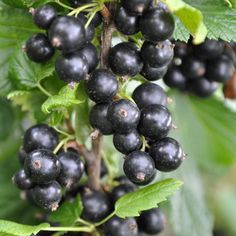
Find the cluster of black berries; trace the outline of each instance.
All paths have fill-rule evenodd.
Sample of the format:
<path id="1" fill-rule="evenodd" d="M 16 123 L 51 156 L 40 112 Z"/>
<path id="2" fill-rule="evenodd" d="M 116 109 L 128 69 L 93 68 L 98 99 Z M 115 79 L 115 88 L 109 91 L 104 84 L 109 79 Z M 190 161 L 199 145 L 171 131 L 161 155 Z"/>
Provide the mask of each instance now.
<path id="1" fill-rule="evenodd" d="M 221 41 L 206 39 L 205 42 L 199 45 L 193 45 L 191 41 L 187 44 L 179 41 L 175 42 L 175 58 L 172 63 L 163 79 L 166 84 L 167 85 L 172 88 L 179 89 L 179 90 L 195 94 L 195 95 L 203 98 L 211 96 L 217 89 L 220 83 L 224 84 L 231 79 L 235 70 L 234 62 L 230 53 L 228 53 L 227 47 L 225 43 Z"/>
<path id="2" fill-rule="evenodd" d="M 69 189 L 73 188 L 80 180 L 84 171 L 84 164 L 80 157 L 77 153 L 69 151 L 65 152 L 61 152 L 58 156 L 53 153 L 53 151 L 58 144 L 59 138 L 57 132 L 52 128 L 46 125 L 43 124 L 39 125 L 35 125 L 27 130 L 24 136 L 23 145 L 19 153 L 19 160 L 23 168 L 14 175 L 13 181 L 19 189 L 26 191 L 31 200 L 38 206 L 47 210 L 56 210 L 62 197 L 62 187 Z"/>
<path id="3" fill-rule="evenodd" d="M 96 14 L 89 25 L 85 28 L 88 18 L 81 12 L 77 17 L 71 16 L 58 16 L 57 11 L 50 5 L 44 5 L 36 9 L 31 9 L 33 16 L 34 23 L 39 27 L 46 30 L 46 34 L 39 33 L 32 36 L 26 43 L 25 49 L 26 53 L 31 60 L 37 63 L 44 63 L 51 59 L 54 54 L 55 48 L 62 51 L 62 55 L 56 61 L 55 67 L 58 78 L 68 83 L 75 83 L 85 79 L 87 75 L 97 67 L 99 59 L 96 47 L 90 42 L 94 37 L 95 29 L 102 21 L 101 17 L 99 13 Z"/>

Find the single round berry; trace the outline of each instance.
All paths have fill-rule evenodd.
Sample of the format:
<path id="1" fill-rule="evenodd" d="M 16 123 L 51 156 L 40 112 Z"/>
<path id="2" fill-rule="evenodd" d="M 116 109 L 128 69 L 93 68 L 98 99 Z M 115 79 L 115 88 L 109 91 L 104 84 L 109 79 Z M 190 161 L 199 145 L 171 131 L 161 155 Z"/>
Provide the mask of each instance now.
<path id="1" fill-rule="evenodd" d="M 124 172 L 130 181 L 138 185 L 144 185 L 148 184 L 152 179 L 153 181 L 153 177 L 155 174 L 155 166 L 154 162 L 150 156 L 150 155 L 144 152 L 140 151 L 135 151 L 126 156 L 125 159 L 123 167 Z"/>
<path id="2" fill-rule="evenodd" d="M 81 217 L 86 220 L 90 222 L 98 222 L 105 218 L 110 212 L 111 210 L 111 208 L 109 200 L 107 196 L 101 192 L 97 191 L 93 191 L 89 189 L 85 189 L 81 194 L 82 201 L 83 205 L 83 211 Z"/>
<path id="3" fill-rule="evenodd" d="M 57 145 L 59 141 L 59 138 L 57 133 L 53 128 L 48 126 L 48 125 L 42 124 L 40 124 L 33 126 L 27 130 L 26 130 L 23 141 L 23 148 L 27 154 L 37 149 L 43 149 L 54 150 Z"/>
<path id="4" fill-rule="evenodd" d="M 139 29 L 139 19 L 137 16 L 131 15 L 126 11 L 124 7 L 123 8 L 122 6 L 117 9 L 116 14 L 114 18 L 114 22 L 117 29 L 119 31 L 125 35 L 132 35 L 138 33 Z"/>
<path id="5" fill-rule="evenodd" d="M 173 66 L 169 68 L 166 74 L 163 79 L 164 83 L 170 87 L 171 88 L 175 88 L 180 90 L 184 90 L 186 88 L 186 84 L 187 80 L 183 73 L 182 72 L 179 67 L 175 66 Z"/>
<path id="6" fill-rule="evenodd" d="M 130 1 L 125 0 L 121 0 L 121 5 L 129 12 L 134 15 L 142 15 L 144 11 L 148 9 L 151 5 L 152 4 L 152 0 L 128 0 Z"/>
<path id="7" fill-rule="evenodd" d="M 114 188 L 113 189 L 111 193 L 111 196 L 110 196 L 113 203 L 115 203 L 118 199 L 127 194 L 135 191 L 136 189 L 137 188 L 134 185 L 130 184 L 125 183 L 127 184 L 122 184 L 117 186 Z"/>
<path id="8" fill-rule="evenodd" d="M 147 138 L 154 140 L 167 136 L 172 126 L 172 118 L 170 113 L 168 109 L 164 106 L 155 104 L 156 105 L 150 105 L 142 109 L 140 122 L 139 125 L 139 130 L 141 134 Z"/>
<path id="9" fill-rule="evenodd" d="M 138 227 L 136 222 L 134 218 L 130 218 L 122 219 L 116 216 L 114 216 L 103 225 L 103 230 L 104 236 L 137 236 L 138 234 Z"/>
<path id="10" fill-rule="evenodd" d="M 85 56 L 86 60 L 87 60 L 88 66 L 89 68 L 88 73 L 90 73 L 94 70 L 95 70 L 97 66 L 99 61 L 97 49 L 96 48 L 93 44 L 89 43 L 85 45 L 85 47 L 80 50 L 80 53 Z"/>
<path id="11" fill-rule="evenodd" d="M 167 97 L 164 90 L 158 85 L 153 83 L 144 83 L 140 85 L 134 90 L 132 97 L 139 108 L 140 109 L 150 105 L 157 104 L 166 105 L 167 103 Z"/>
<path id="12" fill-rule="evenodd" d="M 66 152 L 59 154 L 58 159 L 61 165 L 61 170 L 57 180 L 60 184 L 68 189 L 69 189 L 75 186 L 80 180 L 83 174 L 84 170 L 84 164 L 81 160 L 79 155 L 74 152 L 67 151 L 69 152 Z"/>
<path id="13" fill-rule="evenodd" d="M 184 42 L 179 41 L 175 41 L 174 44 L 175 45 L 174 48 L 174 57 L 177 58 L 183 59 L 184 58 L 190 54 L 191 52 L 191 47 L 187 44 Z"/>
<path id="14" fill-rule="evenodd" d="M 183 61 L 182 66 L 181 68 L 184 75 L 189 79 L 194 79 L 202 77 L 205 73 L 206 71 L 206 67 L 204 62 L 195 57 L 186 57 Z"/>
<path id="15" fill-rule="evenodd" d="M 96 69 L 91 75 L 88 81 L 87 80 L 86 87 L 87 93 L 90 99 L 97 103 L 102 102 L 107 102 L 111 100 L 116 94 L 118 90 L 118 82 L 114 74 L 107 70 L 103 69 Z"/>
<path id="16" fill-rule="evenodd" d="M 30 191 L 32 197 L 35 203 L 40 207 L 46 210 L 54 211 L 57 210 L 60 200 L 61 202 L 62 194 L 61 187 L 55 180 L 54 182 L 47 184 L 41 185 L 37 185 L 31 190 Z"/>
<path id="17" fill-rule="evenodd" d="M 138 150 L 141 148 L 142 144 L 142 140 L 140 135 L 136 130 L 132 130 L 127 134 L 120 134 L 118 133 L 114 134 L 113 139 L 113 143 L 116 149 L 120 152 L 126 155 L 136 150 Z"/>
<path id="18" fill-rule="evenodd" d="M 165 227 L 166 222 L 166 218 L 162 211 L 158 208 L 153 208 L 153 209 L 142 212 L 138 218 L 137 222 L 138 224 L 139 229 L 148 234 L 155 235 L 163 231 Z"/>
<path id="19" fill-rule="evenodd" d="M 141 76 L 142 74 L 145 78 L 146 79 L 150 81 L 155 81 L 160 79 L 163 78 L 166 73 L 168 69 L 168 67 L 166 66 L 159 67 L 155 68 L 156 67 L 151 67 L 150 65 L 146 64 L 145 63 L 141 72 Z"/>
<path id="20" fill-rule="evenodd" d="M 207 72 L 206 77 L 210 80 L 219 82 L 224 83 L 228 80 L 231 79 L 235 70 L 234 64 L 233 63 L 229 58 L 225 56 L 221 56 L 221 57 L 215 59 L 207 62 Z"/>
<path id="21" fill-rule="evenodd" d="M 92 127 L 95 129 L 99 130 L 103 135 L 109 135 L 114 133 L 114 130 L 112 124 L 108 119 L 107 115 L 108 111 L 109 103 L 98 103 L 92 108 L 89 115 L 89 119 Z"/>
<path id="22" fill-rule="evenodd" d="M 210 96 L 216 91 L 218 87 L 218 83 L 214 81 L 210 81 L 207 79 L 203 77 L 192 81 L 189 81 L 187 84 L 187 88 L 189 91 L 202 98 L 205 98 Z"/>
<path id="23" fill-rule="evenodd" d="M 32 152 L 29 155 L 26 159 L 24 165 L 24 169 L 26 173 L 32 181 L 33 182 L 39 184 L 45 184 L 54 181 L 59 175 L 61 167 L 60 163 L 57 158 L 55 154 L 54 155 L 52 151 L 44 149 L 40 149 Z"/>
<path id="24" fill-rule="evenodd" d="M 23 148 L 24 147 L 21 147 L 18 153 L 18 159 L 20 164 L 23 165 L 24 165 L 24 162 L 27 157 L 27 154 Z"/>
<path id="25" fill-rule="evenodd" d="M 145 38 L 147 40 L 155 42 L 163 41 L 171 37 L 174 31 L 175 26 L 175 22 L 173 17 L 171 13 L 162 10 L 158 8 L 154 8 L 147 11 L 145 13 L 140 19 L 140 30 Z"/>
<path id="26" fill-rule="evenodd" d="M 129 100 L 125 99 L 121 99 L 110 104 L 107 114 L 108 119 L 112 124 L 112 125 L 116 132 L 121 133 L 129 133 L 131 130 L 136 129 L 139 122 L 140 116 L 140 111 L 136 105 L 137 104 L 135 104 Z"/>
<path id="27" fill-rule="evenodd" d="M 49 5 L 44 5 L 34 10 L 33 11 L 33 19 L 35 24 L 39 27 L 43 29 L 49 29 L 49 28 L 53 21 L 57 16 L 57 12 L 55 8 L 53 6 Z"/>
<path id="28" fill-rule="evenodd" d="M 122 76 L 134 76 L 138 74 L 141 71 L 142 67 L 142 61 L 139 52 L 137 48 L 134 43 L 128 42 L 124 42 L 118 44 L 111 49 L 109 55 L 109 63 L 112 70 L 115 74 Z"/>
<path id="29" fill-rule="evenodd" d="M 31 180 L 26 174 L 24 170 L 25 169 L 22 169 L 19 171 L 14 175 L 12 179 L 14 184 L 20 189 L 22 190 L 26 190 L 32 188 L 33 186 L 33 184 Z"/>
<path id="30" fill-rule="evenodd" d="M 183 160 L 183 155 L 184 157 L 183 151 L 180 145 L 177 141 L 172 138 L 167 137 L 158 141 L 152 145 L 151 144 L 150 150 L 150 154 L 153 159 L 154 160 L 156 169 L 157 169 L 164 172 L 168 172 L 176 170 L 181 164 Z"/>
<path id="31" fill-rule="evenodd" d="M 72 54 L 69 54 L 61 57 L 57 59 L 55 66 L 55 69 L 59 79 L 67 83 L 76 82 L 80 82 L 80 81 L 85 79 L 87 74 L 88 74 L 89 68 L 88 62 L 85 56 L 81 53 L 76 53 Z"/>
<path id="32" fill-rule="evenodd" d="M 168 40 L 164 40 L 166 41 L 155 43 L 145 41 L 141 49 L 141 55 L 144 62 L 152 67 L 154 67 L 158 68 L 169 64 L 173 58 L 174 54 L 173 46 L 171 42 Z"/>
<path id="33" fill-rule="evenodd" d="M 50 27 L 49 31 L 48 32 L 50 41 L 52 45 L 56 48 L 60 49 L 65 53 L 73 52 L 81 48 L 85 45 L 86 41 L 86 37 L 85 28 L 82 22 L 78 19 L 74 17 L 68 16 L 61 16 L 54 20 Z"/>
<path id="34" fill-rule="evenodd" d="M 31 60 L 37 63 L 42 63 L 46 62 L 50 60 L 54 54 L 54 50 L 48 39 L 44 34 L 40 33 L 33 35 L 31 38 L 30 37 L 26 43 L 25 48 L 26 53 L 30 60 Z"/>
<path id="35" fill-rule="evenodd" d="M 194 50 L 194 54 L 198 57 L 205 60 L 208 59 L 213 59 L 216 57 L 220 56 L 223 52 L 224 48 L 224 44 L 222 41 L 206 39 L 205 42 L 199 45 L 195 45 L 193 48 Z"/>

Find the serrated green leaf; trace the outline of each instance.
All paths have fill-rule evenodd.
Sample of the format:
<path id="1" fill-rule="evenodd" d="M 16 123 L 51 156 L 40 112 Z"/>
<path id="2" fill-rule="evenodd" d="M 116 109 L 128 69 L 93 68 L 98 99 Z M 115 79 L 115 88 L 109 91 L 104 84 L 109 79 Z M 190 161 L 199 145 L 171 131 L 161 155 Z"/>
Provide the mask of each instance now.
<path id="1" fill-rule="evenodd" d="M 115 214 L 120 217 L 122 218 L 139 216 L 141 211 L 152 209 L 152 208 L 157 207 L 157 204 L 166 200 L 168 196 L 172 195 L 177 189 L 179 189 L 182 184 L 182 182 L 178 180 L 174 179 L 168 179 L 161 181 L 148 186 L 131 193 L 127 194 L 119 199 L 116 203 L 115 206 Z"/>
<path id="2" fill-rule="evenodd" d="M 50 225 L 46 223 L 41 224 L 36 226 L 32 226 L 24 225 L 9 221 L 1 220 L 0 221 L 0 233 L 2 233 L 2 235 L 7 234 L 14 236 L 31 236 L 32 234 L 36 234 L 42 230 L 47 228 L 51 226 Z"/>
<path id="3" fill-rule="evenodd" d="M 190 37 L 190 35 L 188 31 L 184 25 L 182 23 L 179 18 L 175 17 L 175 30 L 173 36 L 174 39 L 179 40 L 184 42 L 188 42 L 188 41 Z"/>
<path id="4" fill-rule="evenodd" d="M 80 195 L 78 195 L 74 200 L 73 202 L 66 202 L 60 206 L 60 207 L 57 211 L 50 214 L 49 219 L 53 222 L 59 223 L 64 226 L 73 226 L 80 217 L 81 214 L 83 209 L 82 201 L 81 200 Z"/>
<path id="5" fill-rule="evenodd" d="M 77 93 L 78 85 L 77 85 L 73 88 L 72 89 L 69 85 L 65 85 L 59 92 L 58 95 L 55 95 L 50 97 L 44 102 L 42 106 L 42 110 L 45 114 L 50 113 L 53 111 L 60 111 L 65 110 L 65 109 L 77 104 L 83 103 L 83 101 L 77 99 Z"/>

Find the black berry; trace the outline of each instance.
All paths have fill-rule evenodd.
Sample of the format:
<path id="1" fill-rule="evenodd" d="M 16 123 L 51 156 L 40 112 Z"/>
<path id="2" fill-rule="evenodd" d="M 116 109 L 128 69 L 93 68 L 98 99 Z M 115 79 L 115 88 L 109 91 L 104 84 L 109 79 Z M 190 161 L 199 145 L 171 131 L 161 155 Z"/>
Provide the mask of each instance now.
<path id="1" fill-rule="evenodd" d="M 129 218 L 123 219 L 119 218 L 116 216 L 114 216 L 103 225 L 103 232 L 105 236 L 137 236 L 138 234 L 138 227 L 136 222 L 134 218 Z"/>
<path id="2" fill-rule="evenodd" d="M 121 133 L 127 133 L 136 128 L 139 122 L 140 116 L 140 111 L 136 105 L 137 104 L 135 104 L 129 100 L 125 99 L 121 99 L 112 103 L 111 104 L 108 109 L 107 116 L 108 116 L 108 120 L 112 123 L 112 125 L 116 132 Z"/>
<path id="3" fill-rule="evenodd" d="M 30 189 L 31 195 L 35 203 L 40 207 L 46 210 L 48 210 L 55 211 L 58 207 L 62 197 L 61 186 L 55 181 L 53 182 L 48 184 L 40 185 L 36 185 L 31 191 Z"/>
<path id="4" fill-rule="evenodd" d="M 43 124 L 40 124 L 33 126 L 26 131 L 24 136 L 23 143 L 23 149 L 28 153 L 37 149 L 45 149 L 54 150 L 54 149 L 57 145 L 59 141 L 59 138 L 57 132 L 52 128 L 47 125 Z"/>
<path id="5" fill-rule="evenodd" d="M 57 59 L 55 67 L 56 71 L 57 74 L 60 80 L 62 80 L 67 83 L 76 82 L 80 82 L 80 81 L 85 79 L 87 74 L 88 74 L 89 68 L 88 62 L 85 56 L 81 53 L 76 53 L 72 54 L 69 54 L 61 57 Z"/>
<path id="6" fill-rule="evenodd" d="M 58 157 L 58 159 L 61 165 L 61 169 L 60 173 L 58 177 L 58 181 L 60 184 L 68 189 L 72 188 L 73 187 L 78 183 L 82 176 L 84 171 L 84 164 L 81 160 L 79 155 L 74 152 L 72 152 L 68 151 L 68 152 L 61 153 Z"/>
<path id="7" fill-rule="evenodd" d="M 139 185 L 143 185 L 147 184 L 151 181 L 153 180 L 153 176 L 155 175 L 155 166 L 154 162 L 151 157 L 147 153 L 140 151 L 135 151 L 126 156 L 125 161 L 123 167 L 124 172 L 130 181 L 134 183 Z"/>
<path id="8" fill-rule="evenodd" d="M 150 105 L 157 104 L 166 105 L 167 103 L 167 97 L 164 90 L 158 85 L 153 83 L 144 83 L 140 85 L 134 90 L 132 97 L 139 108 L 140 109 Z"/>
<path id="9" fill-rule="evenodd" d="M 42 63 L 46 62 L 51 59 L 54 53 L 54 50 L 48 39 L 45 34 L 39 33 L 34 35 L 30 38 L 28 40 L 26 43 L 25 48 L 26 53 L 30 60 L 31 60 L 37 63 Z"/>
<path id="10" fill-rule="evenodd" d="M 168 67 L 166 66 L 159 67 L 155 68 L 156 67 L 151 67 L 150 65 L 146 64 L 145 63 L 141 72 L 141 76 L 142 74 L 145 78 L 146 79 L 150 81 L 155 81 L 160 79 L 163 78 L 166 73 L 168 69 Z"/>
<path id="11" fill-rule="evenodd" d="M 158 8 L 154 8 L 147 11 L 145 13 L 140 19 L 140 30 L 145 38 L 147 40 L 155 42 L 162 41 L 163 41 L 171 37 L 174 31 L 175 25 L 174 19 L 171 13 L 162 10 Z"/>
<path id="12" fill-rule="evenodd" d="M 175 45 L 174 48 L 174 57 L 182 59 L 189 55 L 191 52 L 191 47 L 187 44 L 184 42 L 179 41 L 175 41 L 174 44 Z"/>
<path id="13" fill-rule="evenodd" d="M 53 21 L 57 16 L 57 12 L 54 7 L 53 7 L 50 5 L 44 5 L 34 10 L 33 11 L 33 19 L 35 24 L 39 27 L 47 30 L 50 26 Z"/>
<path id="14" fill-rule="evenodd" d="M 131 35 L 136 34 L 139 30 L 139 19 L 137 16 L 131 15 L 126 11 L 124 7 L 123 8 L 122 6 L 117 9 L 116 14 L 114 18 L 114 22 L 117 29 L 117 30 L 126 35 Z"/>
<path id="15" fill-rule="evenodd" d="M 116 94 L 118 90 L 118 82 L 114 74 L 104 69 L 96 69 L 91 75 L 89 79 L 86 84 L 86 87 L 88 95 L 90 99 L 97 103 L 102 102 L 106 102 L 112 100 L 112 99 Z"/>
<path id="16" fill-rule="evenodd" d="M 155 209 L 148 210 L 141 213 L 137 221 L 139 229 L 148 234 L 155 235 L 163 231 L 166 223 L 166 219 L 165 216 L 162 211 L 158 208 L 153 208 Z"/>
<path id="17" fill-rule="evenodd" d="M 173 57 L 174 53 L 173 47 L 172 43 L 168 40 L 164 40 L 166 41 L 155 43 L 145 41 L 141 49 L 141 55 L 144 62 L 152 67 L 161 67 L 166 65 L 170 63 Z"/>
<path id="18" fill-rule="evenodd" d="M 24 168 L 27 175 L 31 178 L 32 182 L 39 184 L 45 184 L 54 181 L 58 176 L 60 172 L 60 167 L 61 167 L 60 163 L 57 158 L 56 155 L 54 155 L 52 151 L 44 149 L 40 149 L 32 152 L 29 155 L 26 159 L 24 164 Z"/>
<path id="19" fill-rule="evenodd" d="M 23 190 L 29 189 L 33 187 L 33 184 L 31 180 L 26 174 L 24 170 L 25 169 L 22 169 L 16 173 L 13 177 L 12 179 L 14 184 L 20 189 Z"/>
<path id="20" fill-rule="evenodd" d="M 111 49 L 109 55 L 109 63 L 112 70 L 115 74 L 122 76 L 134 76 L 140 72 L 142 68 L 142 61 L 139 52 L 137 48 L 134 43 L 128 42 L 124 42 L 118 44 Z"/>
<path id="21" fill-rule="evenodd" d="M 96 104 L 91 110 L 89 115 L 89 119 L 92 127 L 95 129 L 99 130 L 103 135 L 108 135 L 113 134 L 114 130 L 112 124 L 108 119 L 107 115 L 109 104 L 110 103 L 98 103 L 100 104 Z"/>
<path id="22" fill-rule="evenodd" d="M 110 212 L 111 208 L 110 207 L 110 203 L 108 197 L 104 194 L 98 191 L 93 191 L 89 189 L 85 189 L 81 194 L 82 201 L 83 205 L 83 211 L 81 217 L 86 220 L 90 222 L 98 222 L 105 218 Z"/>
<path id="23" fill-rule="evenodd" d="M 156 169 L 161 170 L 159 171 L 167 172 L 175 170 L 180 166 L 183 160 L 183 156 L 184 156 L 182 149 L 180 145 L 177 141 L 172 138 L 167 137 L 158 141 L 152 145 L 151 146 L 150 150 L 150 154 L 153 159 L 154 160 Z"/>
<path id="24" fill-rule="evenodd" d="M 142 140 L 140 135 L 136 130 L 132 130 L 127 134 L 120 134 L 118 133 L 114 134 L 113 139 L 113 143 L 116 149 L 120 152 L 126 155 L 136 150 L 138 150 L 141 148 L 142 144 Z"/>
<path id="25" fill-rule="evenodd" d="M 74 17 L 68 16 L 61 16 L 54 20 L 48 32 L 50 41 L 53 46 L 61 50 L 66 53 L 73 52 L 81 48 L 85 45 L 86 41 L 86 37 L 85 28 L 82 22 L 78 19 Z"/>
<path id="26" fill-rule="evenodd" d="M 172 118 L 170 113 L 168 109 L 162 105 L 158 105 L 154 104 L 156 105 L 150 105 L 142 109 L 140 122 L 139 125 L 139 130 L 141 134 L 147 138 L 154 140 L 167 136 L 172 126 Z"/>
<path id="27" fill-rule="evenodd" d="M 128 11 L 132 14 L 137 15 L 142 15 L 144 11 L 150 7 L 152 3 L 152 0 L 128 0 L 130 1 L 125 0 L 121 0 L 121 5 Z"/>
<path id="28" fill-rule="evenodd" d="M 94 37 L 95 33 L 95 29 L 94 25 L 90 22 L 90 23 L 86 28 L 85 26 L 87 22 L 88 19 L 87 19 L 83 13 L 80 13 L 77 18 L 78 19 L 82 22 L 85 28 L 85 35 L 86 41 L 87 43 L 91 41 L 92 41 L 92 40 Z"/>

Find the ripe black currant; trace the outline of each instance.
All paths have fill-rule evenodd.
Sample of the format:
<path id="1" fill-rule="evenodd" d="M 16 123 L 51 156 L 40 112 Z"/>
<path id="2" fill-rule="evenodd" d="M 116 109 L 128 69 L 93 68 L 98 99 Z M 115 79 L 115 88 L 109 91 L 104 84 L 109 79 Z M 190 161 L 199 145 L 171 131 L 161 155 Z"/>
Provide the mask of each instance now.
<path id="1" fill-rule="evenodd" d="M 20 164 L 23 165 L 24 165 L 24 162 L 27 157 L 27 154 L 23 148 L 24 147 L 21 147 L 18 153 L 18 159 Z"/>
<path id="2" fill-rule="evenodd" d="M 169 68 L 165 76 L 164 76 L 163 80 L 167 86 L 168 85 L 171 88 L 175 88 L 180 90 L 184 90 L 186 87 L 186 83 L 187 79 L 186 78 L 183 74 L 179 67 L 175 66 L 173 66 Z"/>
<path id="3" fill-rule="evenodd" d="M 138 224 L 139 229 L 148 234 L 155 235 L 163 231 L 166 223 L 166 219 L 165 216 L 162 211 L 158 208 L 153 208 L 153 209 L 142 212 L 138 218 L 137 222 Z"/>
<path id="4" fill-rule="evenodd" d="M 184 42 L 179 41 L 175 41 L 174 44 L 175 45 L 174 50 L 174 57 L 177 58 L 183 59 L 183 58 L 187 56 L 191 53 L 191 49 L 192 49 L 189 45 Z"/>
<path id="5" fill-rule="evenodd" d="M 168 109 L 164 106 L 155 104 L 156 105 L 150 105 L 142 109 L 140 122 L 139 125 L 139 130 L 142 135 L 149 139 L 154 140 L 159 139 L 166 136 L 169 132 L 172 126 L 172 118 L 170 113 Z"/>
<path id="6" fill-rule="evenodd" d="M 147 11 L 145 13 L 140 19 L 140 30 L 145 38 L 147 40 L 155 42 L 162 41 L 166 40 L 166 39 L 170 38 L 174 31 L 175 26 L 175 22 L 173 17 L 171 13 L 162 10 L 158 8 L 154 8 Z"/>
<path id="7" fill-rule="evenodd" d="M 84 164 L 81 160 L 79 155 L 77 153 L 68 151 L 69 152 L 66 152 L 59 154 L 58 159 L 61 165 L 61 170 L 57 180 L 60 184 L 68 189 L 72 188 L 73 187 L 78 183 L 82 176 L 84 171 Z"/>
<path id="8" fill-rule="evenodd" d="M 68 16 L 62 16 L 57 18 L 56 18 L 51 25 L 48 32 L 50 41 L 53 46 L 57 48 L 62 50 L 65 53 L 73 52 L 81 48 L 85 45 L 86 41 L 86 37 L 85 28 L 82 22 L 78 19 L 74 17 Z"/>
<path id="9" fill-rule="evenodd" d="M 115 133 L 113 137 L 113 143 L 116 149 L 120 152 L 126 155 L 136 150 L 138 150 L 141 148 L 142 144 L 142 140 L 140 135 L 136 130 L 132 130 L 127 134 L 123 134 Z"/>
<path id="10" fill-rule="evenodd" d="M 206 68 L 205 63 L 201 60 L 195 57 L 189 56 L 191 57 L 186 57 L 183 61 L 182 66 L 181 68 L 184 75 L 189 79 L 195 79 L 201 77 L 205 74 L 206 70 Z"/>
<path id="11" fill-rule="evenodd" d="M 39 27 L 47 30 L 50 26 L 53 21 L 57 16 L 57 12 L 53 6 L 49 5 L 44 5 L 34 10 L 33 11 L 33 19 L 35 24 Z"/>
<path id="12" fill-rule="evenodd" d="M 93 128 L 98 130 L 104 135 L 109 135 L 114 133 L 114 130 L 112 124 L 108 119 L 107 115 L 109 104 L 110 103 L 97 103 L 91 110 L 89 116 L 90 123 Z"/>
<path id="13" fill-rule="evenodd" d="M 51 59 L 54 53 L 54 50 L 48 39 L 45 34 L 39 33 L 34 35 L 30 38 L 28 40 L 26 43 L 25 48 L 26 53 L 30 60 L 31 60 L 37 63 L 42 63 L 46 62 Z"/>
<path id="14" fill-rule="evenodd" d="M 130 218 L 122 219 L 116 216 L 114 216 L 103 225 L 103 232 L 105 236 L 137 236 L 138 234 L 138 227 L 136 222 L 134 218 Z"/>
<path id="15" fill-rule="evenodd" d="M 40 207 L 46 210 L 48 210 L 55 211 L 58 207 L 62 197 L 61 187 L 55 180 L 54 182 L 47 184 L 41 185 L 37 185 L 32 189 L 30 191 L 32 197 L 35 203 Z"/>
<path id="16" fill-rule="evenodd" d="M 122 99 L 111 103 L 109 107 L 108 108 L 107 115 L 108 119 L 112 124 L 112 125 L 116 132 L 121 133 L 129 133 L 131 130 L 136 129 L 139 122 L 140 116 L 140 111 L 136 105 L 137 104 L 135 104 L 129 100 L 125 99 Z"/>
<path id="17" fill-rule="evenodd" d="M 97 103 L 102 102 L 107 102 L 111 100 L 116 94 L 118 90 L 118 82 L 114 74 L 107 70 L 103 69 L 96 69 L 91 75 L 88 81 L 87 80 L 86 87 L 87 93 L 90 99 Z"/>
<path id="18" fill-rule="evenodd" d="M 138 50 L 134 43 L 128 42 L 122 42 L 113 47 L 110 51 L 109 56 L 109 63 L 112 70 L 115 74 L 122 76 L 134 76 L 140 72 L 142 68 L 142 62 L 139 51 Z"/>
<path id="19" fill-rule="evenodd" d="M 164 40 L 166 41 L 155 43 L 145 41 L 141 49 L 141 55 L 144 62 L 152 67 L 158 68 L 166 65 L 170 63 L 173 58 L 174 54 L 173 46 L 171 42 L 168 40 Z"/>
<path id="20" fill-rule="evenodd" d="M 152 145 L 151 144 L 150 150 L 150 154 L 153 159 L 154 160 L 156 169 L 161 170 L 159 171 L 167 172 L 175 170 L 180 166 L 183 160 L 184 154 L 180 145 L 177 141 L 172 138 L 167 137 L 158 141 Z"/>
<path id="21" fill-rule="evenodd" d="M 123 8 L 122 6 L 117 9 L 116 14 L 114 18 L 114 22 L 117 29 L 119 31 L 125 35 L 132 35 L 138 33 L 139 29 L 139 19 L 137 16 L 131 15 L 126 11 L 124 7 Z"/>
<path id="22" fill-rule="evenodd" d="M 124 172 L 130 181 L 136 184 L 141 185 L 145 185 L 149 183 L 153 180 L 153 176 L 155 175 L 155 164 L 153 160 L 150 156 L 150 155 L 144 152 L 140 151 L 135 151 L 126 156 L 123 167 Z"/>
<path id="23" fill-rule="evenodd" d="M 22 169 L 16 173 L 13 177 L 12 179 L 14 184 L 20 189 L 23 190 L 29 189 L 33 187 L 33 184 L 31 180 L 26 174 L 24 170 L 25 169 Z"/>
<path id="24" fill-rule="evenodd" d="M 163 78 L 166 73 L 168 69 L 168 67 L 166 66 L 159 67 L 155 68 L 150 66 L 151 65 L 146 64 L 145 63 L 141 72 L 141 76 L 142 74 L 145 78 L 146 79 L 150 81 L 155 81 L 160 79 Z"/>
<path id="25" fill-rule="evenodd" d="M 111 210 L 110 202 L 107 196 L 101 192 L 97 191 L 93 191 L 89 189 L 85 188 L 82 192 L 81 195 L 83 206 L 83 211 L 81 217 L 86 220 L 90 222 L 98 222 L 105 218 L 110 212 Z"/>
<path id="26" fill-rule="evenodd" d="M 135 15 L 142 15 L 144 11 L 148 9 L 151 5 L 152 4 L 152 0 L 128 0 L 130 1 L 125 0 L 121 0 L 121 5 L 128 11 L 132 14 Z"/>
<path id="27" fill-rule="evenodd" d="M 40 124 L 33 126 L 26 131 L 24 136 L 23 143 L 23 149 L 24 149 L 26 153 L 28 153 L 37 149 L 45 149 L 54 150 L 54 149 L 57 145 L 59 141 L 59 138 L 57 132 L 52 128 L 47 125 L 43 124 Z"/>
<path id="28" fill-rule="evenodd" d="M 232 77 L 235 69 L 233 62 L 227 57 L 226 56 L 222 56 L 212 60 L 208 61 L 207 64 L 207 72 L 206 77 L 210 80 L 219 82 L 224 83 Z"/>
<path id="29" fill-rule="evenodd" d="M 28 157 L 26 159 L 24 165 L 24 169 L 27 175 L 31 178 L 32 182 L 39 184 L 45 184 L 54 181 L 59 175 L 61 167 L 60 163 L 57 158 L 55 154 L 54 155 L 52 151 L 44 149 L 39 149 L 30 153 Z"/>
<path id="30" fill-rule="evenodd" d="M 88 62 L 86 58 L 82 53 L 78 52 L 78 53 L 69 54 L 61 57 L 57 59 L 55 67 L 56 71 L 57 74 L 60 80 L 62 80 L 67 83 L 76 82 L 80 82 L 80 81 L 85 79 L 87 74 L 89 70 L 89 67 Z"/>
<path id="31" fill-rule="evenodd" d="M 164 90 L 158 85 L 153 83 L 147 83 L 149 82 L 139 85 L 134 91 L 132 97 L 139 108 L 140 109 L 153 104 L 157 104 L 166 105 L 167 103 L 167 97 Z"/>
<path id="32" fill-rule="evenodd" d="M 80 53 L 85 56 L 86 59 L 88 64 L 89 69 L 88 73 L 90 73 L 94 70 L 95 70 L 97 66 L 99 61 L 97 49 L 96 48 L 93 44 L 89 43 L 85 45 L 85 47 L 80 50 Z"/>

